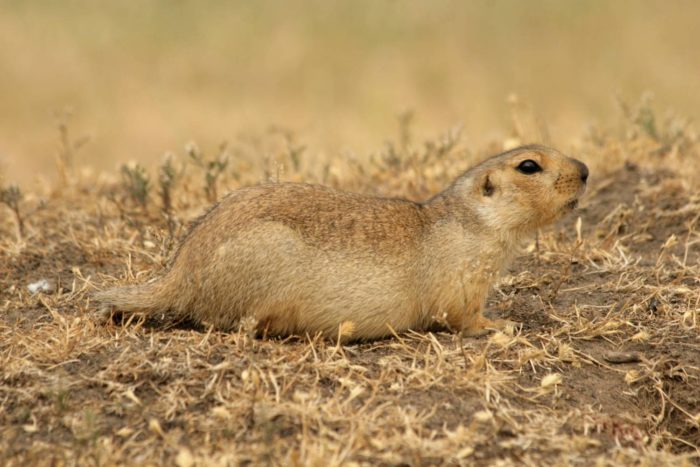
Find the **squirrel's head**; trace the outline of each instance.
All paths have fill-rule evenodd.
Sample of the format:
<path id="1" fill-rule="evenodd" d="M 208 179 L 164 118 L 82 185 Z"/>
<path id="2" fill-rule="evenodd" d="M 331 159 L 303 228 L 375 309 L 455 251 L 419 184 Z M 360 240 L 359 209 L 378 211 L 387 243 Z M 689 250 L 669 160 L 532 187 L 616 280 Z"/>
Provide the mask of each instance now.
<path id="1" fill-rule="evenodd" d="M 483 223 L 492 228 L 514 233 L 530 233 L 543 226 L 551 223 L 577 206 L 579 199 L 585 191 L 589 172 L 585 164 L 575 159 L 565 156 L 556 150 L 542 145 L 529 145 L 516 148 L 490 158 L 469 170 L 456 181 L 454 188 L 464 199 L 469 200 L 472 208 Z"/>

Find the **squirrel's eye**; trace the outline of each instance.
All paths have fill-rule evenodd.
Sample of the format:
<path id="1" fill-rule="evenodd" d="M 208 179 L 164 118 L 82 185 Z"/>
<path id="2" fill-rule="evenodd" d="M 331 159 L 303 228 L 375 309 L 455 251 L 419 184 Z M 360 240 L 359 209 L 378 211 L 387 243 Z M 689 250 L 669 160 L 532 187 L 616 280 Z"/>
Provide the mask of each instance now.
<path id="1" fill-rule="evenodd" d="M 517 167 L 517 170 L 525 174 L 532 174 L 543 171 L 542 169 L 535 161 L 527 159 L 529 160 L 522 161 Z"/>

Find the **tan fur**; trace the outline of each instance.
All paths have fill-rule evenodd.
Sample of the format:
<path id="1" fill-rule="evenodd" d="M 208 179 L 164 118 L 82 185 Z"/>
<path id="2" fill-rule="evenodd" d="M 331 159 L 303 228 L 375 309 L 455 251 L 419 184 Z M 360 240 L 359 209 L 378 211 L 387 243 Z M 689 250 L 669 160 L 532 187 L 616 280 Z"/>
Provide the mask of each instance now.
<path id="1" fill-rule="evenodd" d="M 424 330 L 440 324 L 466 335 L 480 334 L 485 328 L 502 327 L 504 323 L 487 320 L 481 313 L 490 287 L 515 254 L 521 241 L 572 208 L 585 189 L 585 165 L 548 147 L 535 145 L 518 148 L 490 158 L 466 172 L 443 192 L 423 203 L 342 192 L 321 186 L 304 184 L 269 184 L 236 190 L 227 196 L 194 226 L 180 247 L 168 271 L 155 283 L 102 291 L 95 296 L 103 304 L 121 311 L 150 313 L 170 311 L 175 318 L 187 318 L 225 330 L 235 329 L 244 317 L 255 318 L 261 335 L 320 334 L 335 339 L 342 325 L 342 340 L 378 338 L 409 329 Z M 517 165 L 528 158 L 540 164 L 544 171 L 529 176 L 516 170 Z"/>

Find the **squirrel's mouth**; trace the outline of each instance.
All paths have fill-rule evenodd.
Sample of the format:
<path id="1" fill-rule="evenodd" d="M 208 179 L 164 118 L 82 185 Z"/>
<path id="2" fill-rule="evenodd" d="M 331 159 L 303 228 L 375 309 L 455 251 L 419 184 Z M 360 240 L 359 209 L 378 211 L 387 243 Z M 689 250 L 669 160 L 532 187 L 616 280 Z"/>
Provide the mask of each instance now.
<path id="1" fill-rule="evenodd" d="M 564 206 L 565 209 L 569 211 L 571 211 L 577 208 L 578 206 L 579 200 L 576 198 L 567 202 Z"/>

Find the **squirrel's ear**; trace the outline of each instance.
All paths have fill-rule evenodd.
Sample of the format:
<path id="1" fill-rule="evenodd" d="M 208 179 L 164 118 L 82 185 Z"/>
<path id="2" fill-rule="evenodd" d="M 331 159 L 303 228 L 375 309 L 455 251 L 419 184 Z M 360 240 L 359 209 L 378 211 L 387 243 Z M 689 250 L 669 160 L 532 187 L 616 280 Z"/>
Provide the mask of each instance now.
<path id="1" fill-rule="evenodd" d="M 493 195 L 495 191 L 495 186 L 492 182 L 488 174 L 482 179 L 481 186 L 481 191 L 483 196 L 489 197 Z"/>

